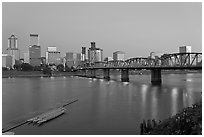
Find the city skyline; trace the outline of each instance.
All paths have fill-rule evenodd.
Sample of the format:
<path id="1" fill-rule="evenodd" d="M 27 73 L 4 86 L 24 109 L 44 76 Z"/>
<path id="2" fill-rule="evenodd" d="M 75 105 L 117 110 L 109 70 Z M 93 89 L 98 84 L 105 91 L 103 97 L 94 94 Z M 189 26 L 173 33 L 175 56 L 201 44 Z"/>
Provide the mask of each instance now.
<path id="1" fill-rule="evenodd" d="M 81 47 L 90 47 L 90 42 L 95 40 L 97 48 L 98 47 L 104 50 L 104 58 L 112 56 L 113 52 L 118 50 L 126 52 L 126 58 L 140 56 L 147 57 L 150 52 L 171 53 L 178 52 L 178 47 L 184 44 L 192 46 L 192 51 L 201 52 L 202 35 L 202 28 L 201 3 L 122 3 L 46 3 L 6 3 L 4 2 L 2 7 L 3 11 L 2 18 L 3 25 L 2 48 L 3 53 L 7 47 L 7 38 L 13 33 L 18 37 L 18 46 L 21 51 L 21 57 L 22 59 L 22 54 L 28 51 L 29 43 L 29 33 L 35 33 L 40 35 L 40 45 L 42 49 L 41 56 L 44 56 L 47 47 L 54 46 L 63 54 L 60 55 L 64 56 L 66 52 L 76 52 L 81 53 Z M 12 14 L 14 10 L 16 14 Z"/>

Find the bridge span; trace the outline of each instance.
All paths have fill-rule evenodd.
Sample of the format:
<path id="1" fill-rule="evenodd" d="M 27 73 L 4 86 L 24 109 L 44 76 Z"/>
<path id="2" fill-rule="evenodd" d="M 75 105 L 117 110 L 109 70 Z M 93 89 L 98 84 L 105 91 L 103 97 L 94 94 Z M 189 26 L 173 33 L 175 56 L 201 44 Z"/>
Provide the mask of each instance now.
<path id="1" fill-rule="evenodd" d="M 82 66 L 78 67 L 78 70 L 81 71 L 81 75 L 88 77 L 95 78 L 96 76 L 96 70 L 103 70 L 104 79 L 110 79 L 110 72 L 111 68 L 112 70 L 116 69 L 121 71 L 121 81 L 124 82 L 128 82 L 129 80 L 129 70 L 150 70 L 151 72 L 151 83 L 155 85 L 160 85 L 162 82 L 161 70 L 202 70 L 202 53 L 175 53 L 173 54 L 165 54 L 159 58 L 142 58 L 140 57 L 136 58 L 132 58 L 125 61 L 116 61 L 102 62 L 98 62 L 87 65 L 88 64 L 83 64 Z M 90 72 L 89 76 L 87 72 L 88 71 Z"/>

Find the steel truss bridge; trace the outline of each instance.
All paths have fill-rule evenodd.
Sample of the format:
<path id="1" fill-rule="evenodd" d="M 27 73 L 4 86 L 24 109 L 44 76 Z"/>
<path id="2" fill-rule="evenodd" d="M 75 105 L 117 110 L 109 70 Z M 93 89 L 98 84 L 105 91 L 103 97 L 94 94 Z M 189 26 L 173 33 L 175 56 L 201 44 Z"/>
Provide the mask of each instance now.
<path id="1" fill-rule="evenodd" d="M 90 64 L 83 64 L 77 67 L 79 69 L 91 69 L 95 68 L 95 69 L 99 68 L 103 69 L 107 68 L 112 69 L 121 69 L 126 68 L 131 69 L 149 69 L 153 68 L 170 69 L 185 69 L 183 68 L 190 69 L 202 69 L 202 53 L 175 53 L 171 54 L 165 54 L 160 57 L 153 58 L 149 58 L 137 57 L 128 59 L 124 61 L 120 60 L 116 61 L 98 62 L 97 62 Z"/>
<path id="2" fill-rule="evenodd" d="M 97 62 L 90 64 L 85 63 L 81 65 L 76 68 L 81 72 L 81 76 L 86 77 L 95 78 L 96 76 L 96 70 L 100 69 L 103 70 L 104 79 L 110 79 L 110 69 L 117 69 L 121 70 L 121 81 L 126 82 L 130 81 L 129 80 L 129 70 L 140 70 L 142 69 L 151 70 L 151 83 L 154 85 L 160 85 L 162 82 L 161 70 L 201 70 L 202 68 L 202 53 L 175 53 L 171 54 L 165 54 L 160 57 L 150 58 L 143 58 L 141 57 L 131 58 L 124 61 L 113 61 L 101 62 Z"/>

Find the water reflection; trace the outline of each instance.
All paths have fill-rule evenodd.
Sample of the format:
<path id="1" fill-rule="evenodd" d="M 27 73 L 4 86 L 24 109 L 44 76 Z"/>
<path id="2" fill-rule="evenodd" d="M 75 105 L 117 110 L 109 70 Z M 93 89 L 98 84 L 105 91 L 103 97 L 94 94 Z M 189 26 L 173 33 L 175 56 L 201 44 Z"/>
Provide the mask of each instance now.
<path id="1" fill-rule="evenodd" d="M 194 89 L 191 88 L 187 89 L 187 95 L 188 105 L 192 104 L 193 103 L 194 93 L 193 95 L 193 90 Z"/>
<path id="2" fill-rule="evenodd" d="M 188 93 L 187 92 L 183 92 L 183 103 L 184 107 L 187 107 L 188 105 L 188 101 L 187 103 L 188 99 Z"/>
<path id="3" fill-rule="evenodd" d="M 146 101 L 148 89 L 150 87 L 148 85 L 144 85 L 144 83 L 141 87 L 141 91 L 142 101 L 141 106 L 142 104 L 142 116 L 144 116 L 145 118 L 146 112 L 146 102 L 148 101 Z"/>
<path id="4" fill-rule="evenodd" d="M 104 80 L 105 79 L 100 79 L 100 82 L 103 82 Z"/>
<path id="5" fill-rule="evenodd" d="M 128 82 L 123 82 L 122 81 L 123 85 L 128 85 L 130 83 Z"/>
<path id="6" fill-rule="evenodd" d="M 151 90 L 152 94 L 152 99 L 151 106 L 152 104 L 151 109 L 151 115 L 152 113 L 151 118 L 153 119 L 157 119 L 158 107 L 157 109 L 158 105 L 157 100 L 158 102 L 157 93 L 158 95 L 157 91 L 158 93 L 158 87 L 153 87 L 152 92 Z"/>
<path id="7" fill-rule="evenodd" d="M 171 103 L 172 109 L 172 114 L 170 115 L 175 115 L 177 112 L 178 107 L 177 109 L 178 101 L 178 89 L 177 88 L 173 88 L 171 92 L 171 96 L 172 102 L 171 100 L 172 105 Z"/>

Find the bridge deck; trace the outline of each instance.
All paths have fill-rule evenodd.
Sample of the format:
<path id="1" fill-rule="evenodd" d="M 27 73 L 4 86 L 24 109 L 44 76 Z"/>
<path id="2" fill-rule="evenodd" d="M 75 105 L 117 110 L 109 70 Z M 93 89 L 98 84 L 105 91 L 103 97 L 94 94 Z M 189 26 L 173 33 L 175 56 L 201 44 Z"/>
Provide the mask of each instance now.
<path id="1" fill-rule="evenodd" d="M 154 69 L 169 70 L 186 70 L 184 69 L 193 70 L 201 70 L 202 68 L 202 66 L 185 67 L 172 67 L 166 66 L 168 67 L 162 66 L 157 66 L 153 67 L 147 66 L 144 66 L 140 67 L 92 67 L 82 68 L 78 70 L 84 70 L 99 69 L 133 69 L 131 70 L 136 69 L 143 69 L 150 70 Z"/>

